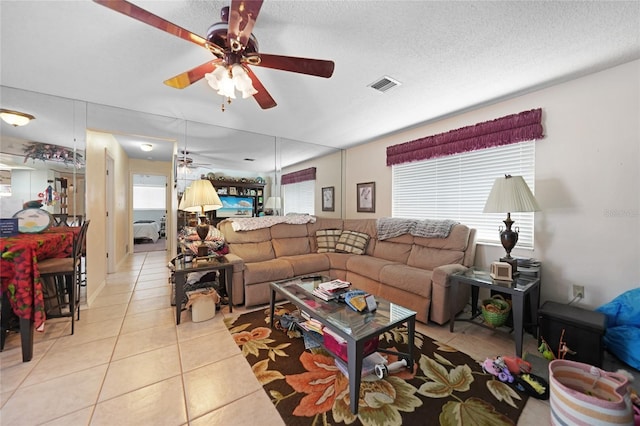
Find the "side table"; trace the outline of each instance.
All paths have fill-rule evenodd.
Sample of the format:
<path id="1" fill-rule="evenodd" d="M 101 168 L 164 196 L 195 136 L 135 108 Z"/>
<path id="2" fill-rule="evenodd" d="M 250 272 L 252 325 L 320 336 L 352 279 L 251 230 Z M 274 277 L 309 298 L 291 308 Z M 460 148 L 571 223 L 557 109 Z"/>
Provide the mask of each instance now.
<path id="1" fill-rule="evenodd" d="M 181 301 L 183 300 L 185 293 L 184 286 L 187 274 L 194 272 L 220 271 L 220 286 L 224 285 L 228 295 L 229 303 L 229 312 L 232 312 L 233 301 L 233 287 L 230 280 L 233 270 L 233 264 L 223 257 L 213 258 L 207 261 L 185 263 L 183 258 L 176 260 L 174 266 L 176 310 L 176 324 L 180 324 L 182 305 Z"/>
<path id="2" fill-rule="evenodd" d="M 532 319 L 537 319 L 537 313 L 540 297 L 540 277 L 519 276 L 512 281 L 501 281 L 492 279 L 487 271 L 471 268 L 466 271 L 451 275 L 450 320 L 450 332 L 454 332 L 454 321 L 459 320 L 465 320 L 477 325 L 494 328 L 472 321 L 482 313 L 478 307 L 478 294 L 481 287 L 487 288 L 495 292 L 510 295 L 512 300 L 513 330 L 515 341 L 516 356 L 521 357 L 522 352 L 524 329 L 524 305 L 525 297 L 529 296 L 529 307 Z M 462 318 L 457 319 L 455 313 L 455 296 L 460 285 L 470 285 L 472 292 L 472 308 L 471 317 L 466 319 Z"/>

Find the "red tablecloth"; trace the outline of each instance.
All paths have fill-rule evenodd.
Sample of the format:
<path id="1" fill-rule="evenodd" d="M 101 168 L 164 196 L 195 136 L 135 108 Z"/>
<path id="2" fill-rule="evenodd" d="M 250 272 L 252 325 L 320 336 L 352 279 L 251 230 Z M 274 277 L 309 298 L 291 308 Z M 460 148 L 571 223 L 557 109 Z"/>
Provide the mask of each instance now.
<path id="1" fill-rule="evenodd" d="M 72 253 L 74 235 L 79 231 L 80 227 L 61 227 L 51 229 L 43 233 L 37 234 L 20 234 L 12 237 L 0 238 L 0 250 L 2 254 L 0 262 L 0 275 L 2 283 L 2 292 L 7 294 L 14 312 L 21 318 L 33 320 L 36 330 L 44 331 L 45 311 L 42 283 L 37 265 L 40 259 L 69 257 Z"/>

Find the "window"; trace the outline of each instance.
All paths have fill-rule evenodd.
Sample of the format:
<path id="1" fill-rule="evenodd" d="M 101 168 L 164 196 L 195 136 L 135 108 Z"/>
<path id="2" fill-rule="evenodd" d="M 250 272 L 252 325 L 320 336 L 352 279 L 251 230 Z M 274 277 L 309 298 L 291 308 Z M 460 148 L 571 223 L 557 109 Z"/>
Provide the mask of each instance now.
<path id="1" fill-rule="evenodd" d="M 141 186 L 133 185 L 133 210 L 165 209 L 165 204 L 166 190 L 164 186 Z"/>
<path id="2" fill-rule="evenodd" d="M 309 214 L 311 215 L 315 214 L 315 180 L 308 180 L 302 182 L 287 184 L 282 186 L 283 190 L 284 204 L 284 214 L 293 213 Z"/>
<path id="3" fill-rule="evenodd" d="M 478 242 L 499 243 L 499 226 L 505 227 L 502 222 L 506 217 L 506 213 L 483 214 L 485 202 L 496 178 L 506 174 L 522 176 L 534 193 L 535 163 L 535 140 L 474 151 L 421 161 L 401 164 L 392 166 L 393 191 L 392 210 L 392 217 L 423 219 L 453 219 L 477 230 Z M 534 220 L 534 213 L 512 213 L 511 217 L 515 222 L 513 229 L 519 228 L 518 248 L 533 248 Z"/>

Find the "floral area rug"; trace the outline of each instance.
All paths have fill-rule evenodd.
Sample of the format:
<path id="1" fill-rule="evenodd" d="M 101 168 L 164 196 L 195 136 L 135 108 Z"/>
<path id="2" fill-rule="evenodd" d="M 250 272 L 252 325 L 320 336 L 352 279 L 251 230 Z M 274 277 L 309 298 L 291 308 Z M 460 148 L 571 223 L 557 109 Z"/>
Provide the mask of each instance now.
<path id="1" fill-rule="evenodd" d="M 363 377 L 359 397 L 359 414 L 353 415 L 350 411 L 348 380 L 335 365 L 334 358 L 322 348 L 305 350 L 304 339 L 281 328 L 277 319 L 282 315 L 296 309 L 292 304 L 276 307 L 276 322 L 272 331 L 269 327 L 269 308 L 225 319 L 226 325 L 261 383 L 287 425 L 493 425 L 515 425 L 529 397 L 483 371 L 480 365 L 467 355 L 416 332 L 413 371 L 405 369 L 379 380 L 375 375 Z M 402 351 L 407 351 L 407 329 L 402 327 L 380 335 L 379 347 Z M 398 359 L 389 355 L 389 364 Z"/>

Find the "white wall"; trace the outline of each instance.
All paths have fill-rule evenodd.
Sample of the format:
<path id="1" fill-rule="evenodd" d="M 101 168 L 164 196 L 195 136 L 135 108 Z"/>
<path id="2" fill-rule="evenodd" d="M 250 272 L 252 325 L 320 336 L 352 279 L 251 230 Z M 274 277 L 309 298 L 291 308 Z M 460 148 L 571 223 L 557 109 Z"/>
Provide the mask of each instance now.
<path id="1" fill-rule="evenodd" d="M 533 251 L 514 249 L 513 255 L 539 258 L 543 263 L 542 300 L 569 301 L 572 284 L 585 285 L 585 298 L 578 306 L 595 307 L 607 302 L 627 290 L 640 285 L 640 60 L 614 68 L 431 123 L 347 150 L 345 166 L 346 218 L 377 218 L 391 215 L 391 168 L 386 166 L 386 147 L 530 109 L 542 107 L 545 138 L 536 143 L 536 172 L 535 193 L 543 211 L 535 213 L 535 246 Z M 376 181 L 376 213 L 356 213 L 356 183 Z M 476 264 L 485 267 L 505 253 L 502 246 L 483 246 L 478 249 Z"/>

